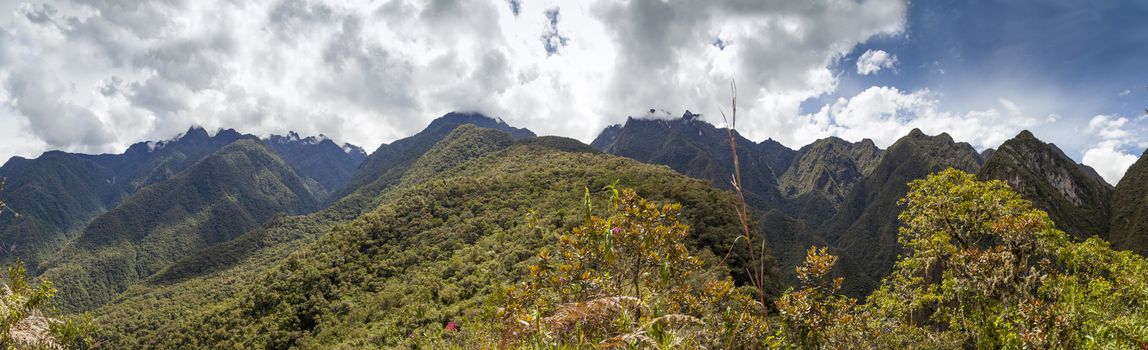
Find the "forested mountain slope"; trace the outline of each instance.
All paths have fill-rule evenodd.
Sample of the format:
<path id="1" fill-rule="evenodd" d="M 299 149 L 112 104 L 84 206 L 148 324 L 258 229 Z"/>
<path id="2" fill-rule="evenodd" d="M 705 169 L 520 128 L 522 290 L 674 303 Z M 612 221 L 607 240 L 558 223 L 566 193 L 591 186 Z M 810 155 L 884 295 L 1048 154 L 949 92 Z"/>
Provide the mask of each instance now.
<path id="1" fill-rule="evenodd" d="M 174 140 L 155 142 L 143 142 L 132 145 L 124 154 L 85 155 L 55 151 L 47 152 L 35 159 L 13 157 L 0 168 L 0 177 L 7 181 L 1 196 L 18 216 L 8 213 L 0 216 L 0 241 L 6 252 L 0 259 L 7 262 L 16 257 L 26 262 L 33 271 L 39 270 L 39 264 L 50 257 L 97 215 L 113 207 L 126 196 L 145 186 L 168 179 L 224 146 L 244 137 L 233 130 L 222 130 L 210 137 L 202 128 L 192 128 Z"/>
<path id="2" fill-rule="evenodd" d="M 1108 238 L 1110 229 L 1117 247 L 1148 246 L 1146 235 L 1134 234 L 1136 223 L 1138 176 L 1130 170 L 1123 190 L 1115 190 L 1087 166 L 1074 162 L 1054 145 L 1042 142 L 1027 130 L 996 148 L 978 152 L 967 144 L 954 142 L 948 135 L 928 136 L 916 129 L 886 150 L 881 150 L 868 140 L 852 143 L 831 136 L 793 151 L 770 140 L 757 143 L 738 137 L 743 180 L 759 219 L 761 232 L 771 244 L 784 276 L 803 259 L 809 245 L 829 246 L 842 256 L 837 272 L 845 277 L 849 294 L 866 294 L 890 269 L 899 251 L 896 238 L 900 208 L 896 201 L 906 192 L 908 182 L 949 167 L 979 174 L 981 178 L 1007 180 L 1020 194 L 1048 212 L 1058 226 L 1079 240 L 1095 235 Z M 607 127 L 592 144 L 596 149 L 649 163 L 666 165 L 685 175 L 709 181 L 715 186 L 728 188 L 733 169 L 726 130 L 716 128 L 688 113 L 681 118 L 669 120 L 628 120 L 626 124 Z M 778 197 L 767 201 L 771 193 Z"/>
<path id="3" fill-rule="evenodd" d="M 465 113 L 451 112 L 434 120 L 423 130 L 409 137 L 398 140 L 389 144 L 382 144 L 364 160 L 349 181 L 347 186 L 338 192 L 332 199 L 337 200 L 346 195 L 354 192 L 365 186 L 384 187 L 383 183 L 388 183 L 402 177 L 401 173 L 439 141 L 460 125 L 471 124 L 481 127 L 499 130 L 507 132 L 517 139 L 535 136 L 530 130 L 511 127 L 504 122 L 478 113 Z"/>
<path id="4" fill-rule="evenodd" d="M 301 225 L 315 225 L 333 228 L 288 256 L 263 253 L 289 245 L 268 245 L 238 264 L 199 276 L 186 276 L 174 282 L 138 286 L 119 301 L 97 312 L 120 320 L 107 332 L 130 346 L 195 348 L 242 347 L 367 347 L 394 346 L 409 341 L 411 334 L 440 327 L 442 319 L 456 319 L 469 326 L 491 321 L 493 310 L 483 306 L 504 287 L 523 275 L 524 263 L 557 232 L 569 228 L 585 218 L 584 189 L 591 188 L 593 198 L 602 198 L 599 189 L 614 182 L 635 188 L 648 197 L 677 201 L 686 205 L 685 219 L 695 228 L 689 242 L 714 265 L 729 248 L 738 228 L 732 195 L 663 168 L 594 152 L 572 140 L 556 138 L 532 138 L 510 143 L 511 136 L 497 131 L 467 126 L 459 128 L 417 160 L 407 176 L 377 198 L 380 205 L 366 214 L 342 224 L 296 222 Z M 176 317 L 170 306 L 152 312 L 141 306 L 159 302 L 153 298 L 174 293 L 187 304 L 171 302 L 192 313 Z M 240 285 L 226 285 L 230 293 L 218 294 L 202 285 L 224 286 L 227 280 Z M 729 264 L 744 264 L 744 252 L 736 250 Z M 220 301 L 202 295 L 224 295 Z M 160 323 L 155 329 L 142 325 Z"/>
<path id="5" fill-rule="evenodd" d="M 316 210 L 319 203 L 302 180 L 274 151 L 258 140 L 241 140 L 228 145 L 172 179 L 145 187 L 116 207 L 97 217 L 55 258 L 46 263 L 44 276 L 56 281 L 61 293 L 62 306 L 71 310 L 82 310 L 98 306 L 110 300 L 129 286 L 159 271 L 174 261 L 198 249 L 229 240 L 257 227 L 279 213 L 298 214 Z"/>
<path id="6" fill-rule="evenodd" d="M 1144 255 L 1148 255 L 1148 151 L 1146 151 L 1128 170 L 1113 191 L 1112 202 L 1111 230 L 1107 237 L 1115 249 L 1131 250 Z"/>
<path id="7" fill-rule="evenodd" d="M 948 134 L 929 136 L 915 128 L 910 134 L 900 139 L 887 149 L 872 174 L 856 185 L 843 204 L 839 213 L 820 229 L 821 234 L 830 244 L 831 249 L 841 254 L 840 268 L 846 275 L 845 293 L 863 295 L 872 290 L 883 277 L 891 271 L 901 249 L 897 239 L 898 229 L 901 224 L 897 217 L 903 208 L 898 203 L 908 190 L 908 183 L 913 180 L 922 179 L 930 174 L 949 168 L 975 173 L 983 165 L 979 155 L 968 143 L 956 143 Z"/>

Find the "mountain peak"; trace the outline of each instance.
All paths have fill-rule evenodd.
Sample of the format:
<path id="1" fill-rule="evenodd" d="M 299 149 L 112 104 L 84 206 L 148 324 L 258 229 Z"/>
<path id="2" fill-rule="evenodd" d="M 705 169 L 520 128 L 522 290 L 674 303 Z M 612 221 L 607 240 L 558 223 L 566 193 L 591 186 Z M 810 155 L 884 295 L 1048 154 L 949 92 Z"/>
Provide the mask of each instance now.
<path id="1" fill-rule="evenodd" d="M 180 141 L 189 141 L 202 140 L 210 138 L 209 134 L 203 127 L 199 126 L 191 126 L 187 131 L 177 138 Z"/>
<path id="2" fill-rule="evenodd" d="M 1038 139 L 1029 130 L 1025 129 L 1026 130 L 1023 130 L 1014 137 L 1014 138 L 1019 139 Z"/>
<path id="3" fill-rule="evenodd" d="M 954 143 L 955 141 L 947 132 L 943 132 L 935 136 L 937 137 L 944 141 L 948 143 Z"/>
<path id="4" fill-rule="evenodd" d="M 366 157 L 367 154 L 363 148 L 349 143 L 344 143 L 341 147 L 345 153 L 355 156 L 360 157 Z"/>
<path id="5" fill-rule="evenodd" d="M 1047 212 L 1059 228 L 1079 238 L 1083 238 L 1108 231 L 1109 204 L 1112 193 L 1112 186 L 1108 184 L 1089 167 L 1076 163 L 1054 144 L 1041 141 L 1028 130 L 1023 130 L 1015 137 L 1005 142 L 996 150 L 981 157 L 987 159 L 979 175 L 983 179 L 993 179 L 1006 181 L 1018 192 L 1033 201 L 1036 206 Z"/>
<path id="6" fill-rule="evenodd" d="M 326 142 L 330 142 L 334 145 L 333 141 L 324 134 L 320 134 L 316 136 L 301 137 L 296 131 L 289 131 L 287 135 L 283 136 L 272 134 L 269 140 L 272 144 L 290 144 L 311 145 L 315 145 Z"/>
<path id="7" fill-rule="evenodd" d="M 528 129 L 512 127 L 500 118 L 491 117 L 478 112 L 450 112 L 431 122 L 428 128 L 431 128 L 446 125 L 452 125 L 473 124 L 480 127 L 497 129 L 509 132 L 514 138 L 518 139 L 537 136 Z"/>
<path id="8" fill-rule="evenodd" d="M 504 121 L 499 118 L 494 118 L 478 112 L 450 112 L 432 121 L 432 124 L 439 122 L 449 122 L 461 124 L 468 123 L 493 123 L 501 125 L 507 125 Z"/>

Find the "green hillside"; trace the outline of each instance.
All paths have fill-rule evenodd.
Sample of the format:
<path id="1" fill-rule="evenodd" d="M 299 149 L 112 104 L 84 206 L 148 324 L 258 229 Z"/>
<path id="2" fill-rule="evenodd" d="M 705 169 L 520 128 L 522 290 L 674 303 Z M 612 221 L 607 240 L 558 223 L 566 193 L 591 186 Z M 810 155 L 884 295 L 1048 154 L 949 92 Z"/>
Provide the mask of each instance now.
<path id="1" fill-rule="evenodd" d="M 880 160 L 883 151 L 877 148 L 872 141 L 867 139 L 860 142 L 851 143 L 835 137 L 818 140 L 798 150 L 784 174 L 779 179 L 778 188 L 789 200 L 785 207 L 790 215 L 805 220 L 810 224 L 816 226 L 824 222 L 824 218 L 833 216 L 857 183 L 859 183 L 874 170 Z"/>
<path id="2" fill-rule="evenodd" d="M 712 262 L 732 244 L 737 227 L 733 196 L 665 169 L 603 154 L 561 151 L 574 143 L 551 138 L 540 141 L 529 139 L 450 168 L 429 179 L 413 181 L 421 172 L 413 171 L 400 183 L 412 185 L 390 190 L 380 198 L 381 205 L 355 220 L 336 225 L 321 237 L 286 256 L 265 252 L 285 252 L 290 244 L 270 245 L 233 267 L 167 284 L 137 286 L 118 301 L 96 312 L 116 318 L 108 339 L 133 346 L 194 348 L 247 347 L 284 348 L 293 345 L 312 348 L 393 346 L 410 340 L 409 335 L 438 327 L 443 319 L 456 319 L 470 326 L 490 322 L 493 310 L 486 305 L 507 285 L 523 276 L 525 263 L 557 233 L 584 220 L 583 189 L 599 189 L 616 181 L 652 198 L 680 202 L 685 206 L 684 219 L 695 228 L 688 241 Z M 475 140 L 474 147 L 486 144 L 491 131 L 466 127 L 434 147 L 438 150 L 466 148 L 456 140 Z M 431 150 L 417 164 L 450 164 L 457 153 Z M 303 225 L 331 226 L 315 220 L 306 222 L 284 219 Z M 746 259 L 739 250 L 729 263 L 740 264 Z M 152 312 L 142 305 L 163 305 Z M 160 302 L 158 298 L 170 298 L 174 294 L 175 300 Z"/>
<path id="3" fill-rule="evenodd" d="M 857 185 L 844 202 L 839 213 L 819 230 L 823 238 L 830 243 L 830 247 L 841 255 L 840 271 L 847 275 L 845 289 L 848 294 L 863 295 L 874 288 L 881 279 L 891 271 L 901 249 L 897 240 L 898 228 L 901 223 L 897 218 L 902 209 L 898 202 L 908 190 L 908 183 L 949 167 L 974 173 L 981 167 L 981 160 L 977 152 L 967 143 L 957 143 L 947 134 L 928 136 L 915 128 L 910 134 L 902 138 L 887 149 L 871 175 Z"/>
<path id="4" fill-rule="evenodd" d="M 318 203 L 298 176 L 263 142 L 242 139 L 211 155 L 175 178 L 144 188 L 113 209 L 94 219 L 56 258 L 45 263 L 45 277 L 57 281 L 63 308 L 71 310 L 82 310 L 105 304 L 133 283 L 147 278 L 174 261 L 198 249 L 229 240 L 259 226 L 279 213 L 303 213 L 317 209 Z"/>
<path id="5" fill-rule="evenodd" d="M 1107 237 L 1114 249 L 1130 250 L 1148 256 L 1148 151 L 1146 151 L 1127 171 L 1115 188 L 1112 195 L 1112 202 L 1111 230 Z"/>
<path id="6" fill-rule="evenodd" d="M 18 215 L 0 215 L 0 242 L 7 253 L 0 257 L 0 262 L 10 262 L 14 257 L 25 261 L 33 271 L 41 271 L 40 263 L 52 257 L 70 239 L 79 234 L 91 219 L 116 205 L 125 197 L 150 184 L 167 180 L 208 155 L 241 138 L 255 138 L 241 135 L 233 130 L 221 130 L 213 137 L 201 128 L 191 128 L 175 140 L 156 142 L 143 142 L 135 144 L 122 154 L 85 155 L 55 151 L 47 152 L 35 159 L 13 158 L 0 167 L 0 178 L 6 179 L 5 191 L 0 195 Z"/>
<path id="7" fill-rule="evenodd" d="M 443 139 L 458 126 L 466 124 L 471 124 L 481 127 L 499 130 L 510 133 L 516 139 L 525 138 L 535 136 L 531 131 L 512 127 L 501 121 L 476 113 L 462 113 L 452 112 L 434 120 L 423 130 L 416 134 L 396 141 L 390 144 L 383 144 L 365 159 L 343 189 L 330 199 L 337 200 L 364 187 L 385 187 L 380 185 L 380 178 L 385 184 L 402 177 L 402 172 L 438 142 Z"/>
<path id="8" fill-rule="evenodd" d="M 781 177 L 779 186 L 784 194 L 790 197 L 812 194 L 823 196 L 836 205 L 840 205 L 853 186 L 871 173 L 879 162 L 882 151 L 875 146 L 871 140 L 854 143 L 850 143 L 838 138 L 832 137 L 819 140 L 798 150 L 795 161 Z"/>
<path id="9" fill-rule="evenodd" d="M 116 197 L 118 192 L 106 184 L 108 179 L 112 177 L 110 170 L 93 161 L 63 152 L 49 152 L 34 160 L 14 158 L 6 163 L 0 170 L 6 179 L 5 190 L 0 196 L 13 210 L 0 215 L 0 239 L 6 252 L 27 262 L 34 270 L 44 260 L 48 258 L 92 217 L 106 210 L 108 205 L 106 198 Z M 3 260 L 8 261 L 8 253 Z"/>

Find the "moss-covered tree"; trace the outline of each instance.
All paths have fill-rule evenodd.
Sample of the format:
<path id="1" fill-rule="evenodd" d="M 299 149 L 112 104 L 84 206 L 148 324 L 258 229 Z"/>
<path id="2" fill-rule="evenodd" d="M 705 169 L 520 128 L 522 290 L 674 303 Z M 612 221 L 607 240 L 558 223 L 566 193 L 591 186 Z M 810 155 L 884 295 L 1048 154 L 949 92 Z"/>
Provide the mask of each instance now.
<path id="1" fill-rule="evenodd" d="M 902 224 L 899 240 L 907 252 L 896 264 L 894 272 L 868 300 L 870 307 L 879 317 L 894 320 L 904 325 L 931 330 L 961 339 L 965 347 L 988 348 L 1079 348 L 1090 344 L 1103 347 L 1141 347 L 1148 344 L 1148 265 L 1143 258 L 1129 253 L 1114 252 L 1100 239 L 1094 238 L 1082 243 L 1071 243 L 1065 233 L 1057 229 L 1046 213 L 1035 208 L 1001 181 L 977 181 L 974 175 L 950 169 L 910 183 L 910 191 L 902 201 L 906 208 L 900 217 Z"/>
<path id="2" fill-rule="evenodd" d="M 749 295 L 736 290 L 728 277 L 718 278 L 683 244 L 691 229 L 679 220 L 681 205 L 676 203 L 661 204 L 641 198 L 633 189 L 618 190 L 611 187 L 612 196 L 604 216 L 590 214 L 583 224 L 558 237 L 555 248 L 539 251 L 536 263 L 529 267 L 531 278 L 508 291 L 508 302 L 503 311 L 505 345 L 580 346 L 599 344 L 661 348 L 702 347 L 734 348 L 763 346 L 766 332 L 764 308 Z M 587 210 L 592 211 L 593 207 L 587 193 Z"/>

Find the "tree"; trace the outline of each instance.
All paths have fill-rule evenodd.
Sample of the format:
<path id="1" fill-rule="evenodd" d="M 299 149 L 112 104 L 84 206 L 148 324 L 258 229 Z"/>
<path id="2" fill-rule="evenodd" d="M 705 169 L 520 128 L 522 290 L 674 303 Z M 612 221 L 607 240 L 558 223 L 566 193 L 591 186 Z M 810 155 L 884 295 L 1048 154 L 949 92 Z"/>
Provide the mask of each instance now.
<path id="1" fill-rule="evenodd" d="M 1091 342 L 1105 346 L 1144 346 L 1148 341 L 1148 287 L 1145 259 L 1126 252 L 1114 252 L 1097 237 L 1082 243 L 1071 243 L 1066 234 L 1058 230 L 1046 213 L 1037 209 L 1001 181 L 978 181 L 973 175 L 952 168 L 910 183 L 910 190 L 901 203 L 907 207 L 899 217 L 903 224 L 898 239 L 906 251 L 892 273 L 867 302 L 879 318 L 891 319 L 903 325 L 928 329 L 962 339 L 966 347 L 989 348 L 1077 348 Z"/>
<path id="2" fill-rule="evenodd" d="M 700 259 L 692 255 L 684 244 L 690 228 L 679 221 L 680 203 L 659 204 L 639 197 L 633 189 L 616 189 L 612 187 L 607 216 L 590 215 L 584 223 L 558 238 L 554 250 L 540 250 L 536 262 L 530 266 L 530 280 L 509 289 L 506 304 L 501 313 L 504 321 L 504 338 L 511 342 L 532 342 L 550 345 L 623 344 L 648 346 L 657 348 L 719 344 L 726 349 L 753 336 L 759 343 L 766 331 L 764 315 L 748 295 L 740 293 L 729 279 L 709 278 Z M 587 191 L 586 207 L 592 214 L 593 208 Z"/>
<path id="3" fill-rule="evenodd" d="M 90 325 L 86 317 L 78 321 L 63 321 L 45 317 L 42 311 L 57 292 L 50 281 L 42 279 L 34 282 L 29 276 L 23 263 L 18 259 L 7 268 L 7 284 L 0 286 L 0 347 L 6 350 L 32 348 L 71 349 L 87 348 L 92 342 L 87 336 Z M 6 210 L 11 211 L 4 202 L 0 200 L 0 213 Z M 2 192 L 4 181 L 0 179 L 0 190 Z"/>
<path id="4" fill-rule="evenodd" d="M 830 278 L 830 273 L 838 257 L 829 254 L 827 248 L 811 247 L 807 252 L 806 260 L 795 268 L 797 277 L 803 287 L 798 290 L 789 290 L 778 299 L 776 304 L 783 322 L 785 341 L 788 345 L 799 348 L 847 347 L 851 344 L 828 344 L 833 337 L 828 334 L 834 326 L 852 322 L 852 313 L 856 300 L 840 294 L 843 277 Z"/>

